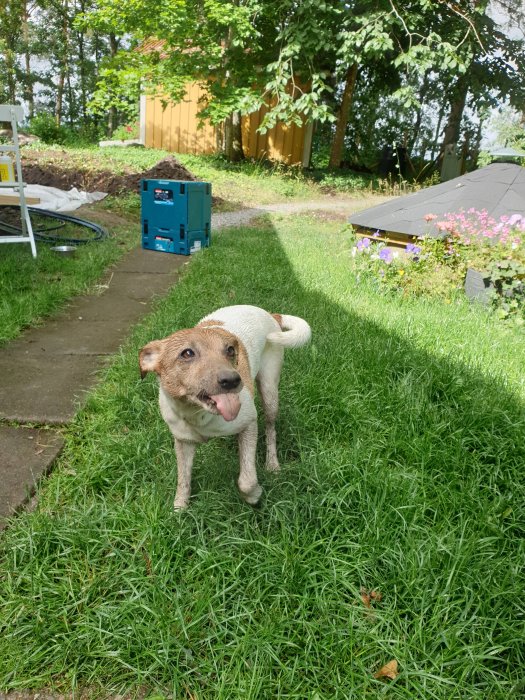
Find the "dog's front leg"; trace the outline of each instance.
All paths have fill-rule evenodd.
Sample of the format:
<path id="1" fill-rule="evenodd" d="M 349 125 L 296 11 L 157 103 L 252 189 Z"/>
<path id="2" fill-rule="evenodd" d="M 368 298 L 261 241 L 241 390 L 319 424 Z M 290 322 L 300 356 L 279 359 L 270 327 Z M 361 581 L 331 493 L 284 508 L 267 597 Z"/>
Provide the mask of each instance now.
<path id="1" fill-rule="evenodd" d="M 174 509 L 178 510 L 186 508 L 189 503 L 191 492 L 191 482 L 192 468 L 196 445 L 195 443 L 183 441 L 175 439 L 175 449 L 177 461 L 177 470 L 178 474 L 177 489 L 174 504 Z"/>
<path id="2" fill-rule="evenodd" d="M 245 501 L 251 505 L 255 505 L 259 500 L 262 493 L 262 487 L 258 484 L 256 468 L 257 423 L 255 419 L 240 433 L 238 438 L 239 446 L 240 470 L 238 485 L 241 496 Z"/>

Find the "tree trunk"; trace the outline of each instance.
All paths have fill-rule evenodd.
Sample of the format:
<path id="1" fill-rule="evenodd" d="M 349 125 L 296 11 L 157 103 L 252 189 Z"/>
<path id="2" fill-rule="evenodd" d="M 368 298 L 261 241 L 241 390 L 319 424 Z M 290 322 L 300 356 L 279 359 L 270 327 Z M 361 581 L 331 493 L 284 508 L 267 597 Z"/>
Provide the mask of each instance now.
<path id="1" fill-rule="evenodd" d="M 436 127 L 434 134 L 434 139 L 432 144 L 431 153 L 431 161 L 434 161 L 435 157 L 436 150 L 438 149 L 438 141 L 439 135 L 441 131 L 441 126 L 443 119 L 444 113 L 444 109 L 442 105 L 441 105 L 439 110 L 438 119 Z"/>
<path id="2" fill-rule="evenodd" d="M 240 112 L 234 112 L 225 119 L 223 128 L 224 140 L 224 154 L 231 162 L 238 162 L 244 158 L 242 142 L 241 116 Z"/>
<path id="3" fill-rule="evenodd" d="M 240 111 L 237 111 L 232 114 L 232 135 L 231 154 L 230 159 L 234 162 L 238 162 L 244 159 L 242 140 L 242 120 Z"/>
<path id="4" fill-rule="evenodd" d="M 480 118 L 474 137 L 472 144 L 471 144 L 469 156 L 470 156 L 472 165 L 475 167 L 480 153 L 482 137 L 485 124 L 483 118 Z"/>
<path id="5" fill-rule="evenodd" d="M 30 57 L 31 55 L 29 45 L 29 12 L 27 7 L 27 3 L 24 2 L 22 17 L 22 28 L 24 43 L 25 71 L 25 81 L 24 99 L 26 100 L 28 107 L 28 115 L 29 119 L 32 119 L 34 115 L 34 95 L 33 82 Z"/>
<path id="6" fill-rule="evenodd" d="M 421 88 L 418 95 L 419 107 L 416 113 L 416 117 L 413 129 L 411 141 L 408 146 L 409 153 L 413 153 L 415 151 L 418 140 L 419 139 L 422 122 L 424 100 L 425 100 L 429 85 L 429 71 L 427 71 L 424 76 Z"/>
<path id="7" fill-rule="evenodd" d="M 223 121 L 223 135 L 224 153 L 228 159 L 233 162 L 240 162 L 244 157 L 242 142 L 241 115 L 239 111 L 234 111 Z M 234 31 L 232 26 L 230 25 L 227 30 L 224 37 L 223 69 L 226 81 L 231 81 L 231 76 L 228 61 L 228 51 L 232 45 L 234 40 Z M 234 0 L 234 4 L 238 6 L 239 4 L 238 0 Z"/>
<path id="8" fill-rule="evenodd" d="M 232 117 L 231 115 L 225 119 L 223 125 L 223 153 L 229 161 L 231 158 L 232 147 L 233 137 L 233 130 Z"/>
<path id="9" fill-rule="evenodd" d="M 111 106 L 109 110 L 108 119 L 108 134 L 110 138 L 118 125 L 118 114 L 117 110 L 115 106 Z M 110 54 L 113 59 L 118 52 L 119 44 L 118 40 L 115 34 L 110 33 L 109 37 L 110 49 Z"/>
<path id="10" fill-rule="evenodd" d="M 6 77 L 8 96 L 8 100 L 10 104 L 16 104 L 16 81 L 15 58 L 15 52 L 10 47 L 5 49 L 4 55 L 5 59 Z"/>
<path id="11" fill-rule="evenodd" d="M 461 127 L 461 123 L 465 107 L 468 90 L 468 82 L 463 75 L 457 83 L 450 106 L 450 110 L 446 126 L 445 127 L 443 140 L 440 151 L 440 155 L 443 155 L 447 145 L 457 145 L 460 135 Z"/>
<path id="12" fill-rule="evenodd" d="M 86 65 L 84 41 L 85 37 L 84 33 L 81 29 L 78 33 L 79 70 L 81 102 L 81 116 L 82 124 L 86 125 L 87 119 L 87 98 L 86 75 Z M 85 13 L 85 4 L 83 0 L 80 1 L 80 13 Z"/>
<path id="13" fill-rule="evenodd" d="M 60 69 L 57 88 L 57 97 L 55 111 L 55 121 L 58 127 L 61 123 L 63 112 L 64 90 L 65 90 L 66 80 L 69 70 L 68 66 L 69 58 L 69 34 L 68 11 L 68 0 L 65 0 L 62 8 L 63 15 L 62 30 L 63 34 L 62 38 L 63 42 L 63 54 L 62 59 L 60 62 Z"/>
<path id="14" fill-rule="evenodd" d="M 333 138 L 329 162 L 329 167 L 338 168 L 341 164 L 344 147 L 344 139 L 348 122 L 358 70 L 357 62 L 355 63 L 347 70 L 345 85 L 340 107 L 337 118 L 335 133 Z"/>
<path id="15" fill-rule="evenodd" d="M 63 99 L 65 80 L 65 71 L 63 66 L 60 71 L 57 88 L 57 95 L 55 107 L 55 121 L 58 127 L 61 121 L 62 115 L 63 103 Z"/>
<path id="16" fill-rule="evenodd" d="M 68 60 L 67 81 L 68 107 L 68 118 L 69 124 L 72 128 L 74 124 L 73 104 L 74 106 L 75 101 L 72 86 L 70 64 Z"/>
<path id="17" fill-rule="evenodd" d="M 84 44 L 84 36 L 81 31 L 78 36 L 79 40 L 79 72 L 80 82 L 81 104 L 81 115 L 82 123 L 86 125 L 87 105 L 86 71 Z"/>

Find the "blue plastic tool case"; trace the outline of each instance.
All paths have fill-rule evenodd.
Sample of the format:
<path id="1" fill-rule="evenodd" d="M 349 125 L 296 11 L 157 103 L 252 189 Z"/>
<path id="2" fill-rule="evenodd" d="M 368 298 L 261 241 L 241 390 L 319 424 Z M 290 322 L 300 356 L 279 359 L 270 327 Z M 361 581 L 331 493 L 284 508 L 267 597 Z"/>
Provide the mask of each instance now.
<path id="1" fill-rule="evenodd" d="M 210 245 L 211 237 L 211 184 L 206 182 L 144 179 L 141 182 L 141 206 L 142 248 L 184 255 L 188 255 Z"/>

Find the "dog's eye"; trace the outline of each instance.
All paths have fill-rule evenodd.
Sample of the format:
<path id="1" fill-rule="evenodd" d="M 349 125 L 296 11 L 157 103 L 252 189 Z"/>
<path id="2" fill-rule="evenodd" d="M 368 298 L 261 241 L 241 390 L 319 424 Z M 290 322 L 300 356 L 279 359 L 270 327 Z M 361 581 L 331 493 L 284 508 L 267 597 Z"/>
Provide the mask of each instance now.
<path id="1" fill-rule="evenodd" d="M 234 358 L 236 353 L 235 352 L 235 348 L 232 346 L 228 346 L 226 349 L 226 353 L 229 358 Z"/>
<path id="2" fill-rule="evenodd" d="M 180 357 L 184 359 L 189 359 L 195 356 L 195 355 L 194 351 L 190 348 L 186 348 L 180 353 Z"/>

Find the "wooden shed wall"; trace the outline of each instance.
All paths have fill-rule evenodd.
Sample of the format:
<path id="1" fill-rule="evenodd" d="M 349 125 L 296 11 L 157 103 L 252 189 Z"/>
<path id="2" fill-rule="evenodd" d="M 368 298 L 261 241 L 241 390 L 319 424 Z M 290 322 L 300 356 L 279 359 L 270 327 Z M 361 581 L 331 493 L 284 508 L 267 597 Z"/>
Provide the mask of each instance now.
<path id="1" fill-rule="evenodd" d="M 176 104 L 168 101 L 165 108 L 160 97 L 146 97 L 145 106 L 145 146 L 164 149 L 181 153 L 208 154 L 216 151 L 216 133 L 214 127 L 209 124 L 205 123 L 202 129 L 198 129 L 198 120 L 196 115 L 200 106 L 199 100 L 204 96 L 204 92 L 197 83 L 193 83 L 188 86 L 187 92 L 183 100 Z"/>
<path id="2" fill-rule="evenodd" d="M 202 128 L 198 128 L 197 112 L 200 106 L 199 102 L 206 94 L 198 84 L 191 83 L 183 100 L 175 105 L 168 101 L 164 109 L 161 97 L 145 97 L 145 147 L 153 147 L 181 153 L 210 154 L 217 151 L 217 130 L 207 122 Z M 260 110 L 244 117 L 242 121 L 243 145 L 245 156 L 253 158 L 263 158 L 288 164 L 302 164 L 303 154 L 307 127 L 280 123 L 264 134 L 259 133 L 257 129 L 268 109 L 262 106 Z"/>
<path id="3" fill-rule="evenodd" d="M 289 125 L 279 122 L 264 134 L 259 133 L 257 129 L 269 109 L 263 106 L 258 111 L 244 117 L 242 122 L 243 136 L 243 147 L 246 156 L 254 158 L 264 158 L 275 161 L 280 161 L 289 165 L 302 163 L 305 135 L 305 126 Z"/>

